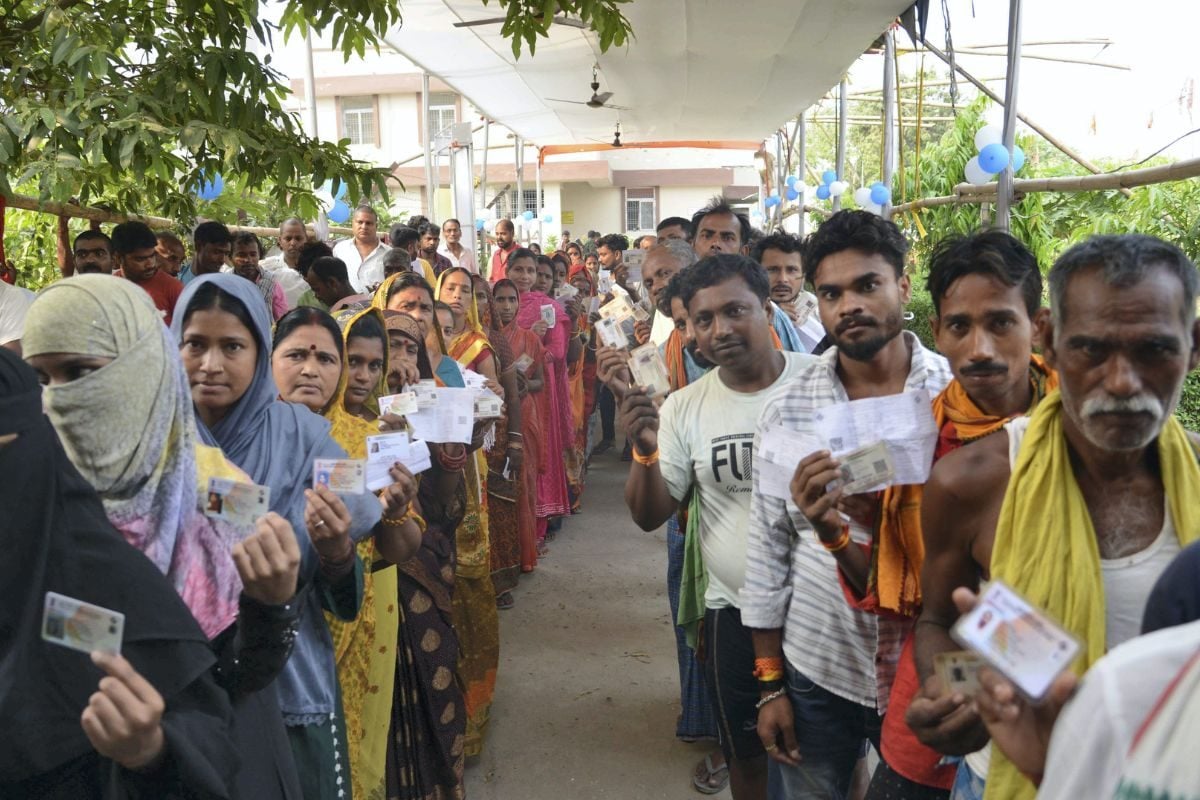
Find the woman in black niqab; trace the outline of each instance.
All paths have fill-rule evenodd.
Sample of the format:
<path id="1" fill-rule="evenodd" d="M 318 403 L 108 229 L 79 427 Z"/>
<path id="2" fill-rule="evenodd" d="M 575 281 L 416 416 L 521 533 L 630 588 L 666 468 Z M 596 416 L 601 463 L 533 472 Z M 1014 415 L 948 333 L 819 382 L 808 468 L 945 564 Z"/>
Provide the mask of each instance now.
<path id="1" fill-rule="evenodd" d="M 210 675 L 214 659 L 209 642 L 174 589 L 149 559 L 125 542 L 109 522 L 98 496 L 71 464 L 41 406 L 41 392 L 34 372 L 12 353 L 0 347 L 0 798 L 228 798 L 227 777 L 234 773 L 238 759 L 228 737 L 229 700 Z M 161 721 L 166 751 L 151 771 L 135 773 L 97 754 L 85 734 L 79 719 L 104 674 L 85 654 L 41 640 L 43 603 L 48 590 L 125 614 L 122 656 L 159 692 L 166 706 Z"/>

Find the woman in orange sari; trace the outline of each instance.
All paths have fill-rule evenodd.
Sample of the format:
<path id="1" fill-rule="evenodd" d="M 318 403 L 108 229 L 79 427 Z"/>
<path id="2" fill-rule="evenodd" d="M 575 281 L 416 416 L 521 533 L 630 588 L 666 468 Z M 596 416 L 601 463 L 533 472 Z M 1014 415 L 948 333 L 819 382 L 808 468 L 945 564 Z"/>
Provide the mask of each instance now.
<path id="1" fill-rule="evenodd" d="M 537 486 L 543 442 L 542 425 L 537 396 L 543 389 L 543 349 L 539 337 L 531 331 L 519 327 L 515 322 L 519 305 L 519 292 L 511 280 L 501 279 L 492 289 L 492 312 L 494 325 L 509 344 L 514 361 L 514 370 L 517 376 L 523 440 L 523 460 L 517 494 L 517 527 L 521 572 L 532 572 L 537 563 Z"/>
<path id="2" fill-rule="evenodd" d="M 567 475 L 573 513 L 579 513 L 586 479 L 588 423 L 595 400 L 596 375 L 595 346 L 590 318 L 590 306 L 595 290 L 591 275 L 583 263 L 570 269 L 569 281 L 579 294 L 565 302 L 576 323 L 572 333 L 580 342 L 580 354 L 568 366 L 569 395 L 572 415 L 573 435 L 566 450 Z"/>
<path id="3" fill-rule="evenodd" d="M 458 672 L 463 688 L 468 716 L 464 751 L 467 757 L 479 755 L 493 697 L 499 658 L 499 625 L 496 608 L 496 593 L 491 580 L 490 536 L 486 477 L 488 468 L 485 447 L 468 454 L 464 475 L 467 491 L 467 512 L 457 531 L 453 626 L 460 640 Z M 453 314 L 453 334 L 444 344 L 444 352 L 462 368 L 474 371 L 488 379 L 494 392 L 504 394 L 496 382 L 498 375 L 495 351 L 482 329 L 475 301 L 471 273 L 461 268 L 453 268 L 441 273 L 436 290 L 437 299 L 449 306 Z"/>

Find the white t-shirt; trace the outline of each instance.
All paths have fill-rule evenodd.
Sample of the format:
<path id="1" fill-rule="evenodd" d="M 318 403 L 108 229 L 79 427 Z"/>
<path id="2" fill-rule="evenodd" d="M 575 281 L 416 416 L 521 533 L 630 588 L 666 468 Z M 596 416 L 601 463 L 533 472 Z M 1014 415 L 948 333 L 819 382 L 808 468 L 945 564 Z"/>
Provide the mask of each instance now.
<path id="1" fill-rule="evenodd" d="M 333 255 L 346 263 L 350 283 L 357 293 L 365 293 L 368 287 L 379 285 L 384 279 L 383 259 L 390 247 L 380 241 L 374 250 L 364 259 L 360 254 L 355 241 L 351 238 L 339 242 L 333 246 Z"/>
<path id="2" fill-rule="evenodd" d="M 701 551 L 708 574 L 707 608 L 738 607 L 738 593 L 744 582 L 752 480 L 752 444 L 757 422 L 770 392 L 794 379 L 814 358 L 805 354 L 782 352 L 786 360 L 782 373 L 770 387 L 754 393 L 735 392 L 721 381 L 718 368 L 668 397 L 660 410 L 659 433 L 660 469 L 672 498 L 682 501 L 691 485 L 699 490 Z"/>
<path id="3" fill-rule="evenodd" d="M 29 290 L 0 281 L 0 345 L 21 339 L 23 334 L 24 321 L 29 307 L 32 303 L 36 295 Z"/>
<path id="4" fill-rule="evenodd" d="M 471 250 L 463 247 L 461 256 L 457 257 L 449 250 L 447 245 L 444 241 L 436 252 L 441 255 L 445 256 L 455 268 L 461 267 L 474 274 L 478 274 L 479 269 L 474 255 Z"/>
<path id="5" fill-rule="evenodd" d="M 1168 686 L 1200 646 L 1200 625 L 1199 621 L 1134 638 L 1112 650 L 1089 670 L 1076 694 L 1065 707 L 1055 724 L 1047 756 L 1044 776 L 1038 795 L 1039 800 L 1075 800 L 1079 798 L 1113 798 L 1135 736 Z"/>
<path id="6" fill-rule="evenodd" d="M 282 255 L 268 258 L 260 262 L 260 268 L 271 273 L 283 290 L 289 309 L 295 308 L 300 298 L 310 287 L 306 280 L 294 269 L 288 266 Z"/>

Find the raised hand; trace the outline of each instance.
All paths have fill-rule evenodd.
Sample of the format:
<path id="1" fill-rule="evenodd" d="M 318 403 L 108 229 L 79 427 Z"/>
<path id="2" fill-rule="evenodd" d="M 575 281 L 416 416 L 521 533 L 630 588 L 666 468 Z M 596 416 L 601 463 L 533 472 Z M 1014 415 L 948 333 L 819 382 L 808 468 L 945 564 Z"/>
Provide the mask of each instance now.
<path id="1" fill-rule="evenodd" d="M 296 591 L 301 554 L 292 526 L 286 519 L 274 512 L 270 512 L 257 521 L 255 533 L 245 540 L 234 545 L 232 555 L 243 584 L 243 590 L 246 595 L 266 605 L 280 605 L 289 601 Z"/>
<path id="2" fill-rule="evenodd" d="M 90 655 L 94 663 L 106 673 L 81 716 L 81 726 L 92 745 L 99 754 L 132 771 L 143 771 L 153 767 L 165 752 L 166 745 L 161 723 L 165 707 L 164 699 L 153 686 L 138 673 L 128 661 L 118 654 L 95 652 Z"/>

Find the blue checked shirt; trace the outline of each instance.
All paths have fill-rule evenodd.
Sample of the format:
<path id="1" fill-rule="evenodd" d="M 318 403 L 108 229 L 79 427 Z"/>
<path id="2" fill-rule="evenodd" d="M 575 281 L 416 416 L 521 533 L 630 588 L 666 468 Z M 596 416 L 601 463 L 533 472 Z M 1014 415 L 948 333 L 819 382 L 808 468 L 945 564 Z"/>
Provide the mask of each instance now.
<path id="1" fill-rule="evenodd" d="M 890 618 L 853 609 L 846 600 L 838 578 L 836 558 L 818 542 L 810 524 L 795 505 L 759 492 L 759 477 L 755 469 L 751 505 L 745 582 L 739 596 L 743 624 L 754 629 L 783 629 L 783 649 L 789 665 L 831 693 L 884 713 L 905 636 L 912 621 Z M 757 450 L 765 430 L 780 426 L 803 432 L 811 430 L 813 412 L 821 407 L 850 401 L 836 373 L 837 349 L 833 347 L 767 401 L 758 423 L 753 447 Z M 924 348 L 913 333 L 903 332 L 913 351 L 905 390 L 927 389 L 936 396 L 953 378 L 946 359 Z M 851 534 L 854 542 L 869 543 L 872 531 L 852 521 Z"/>

